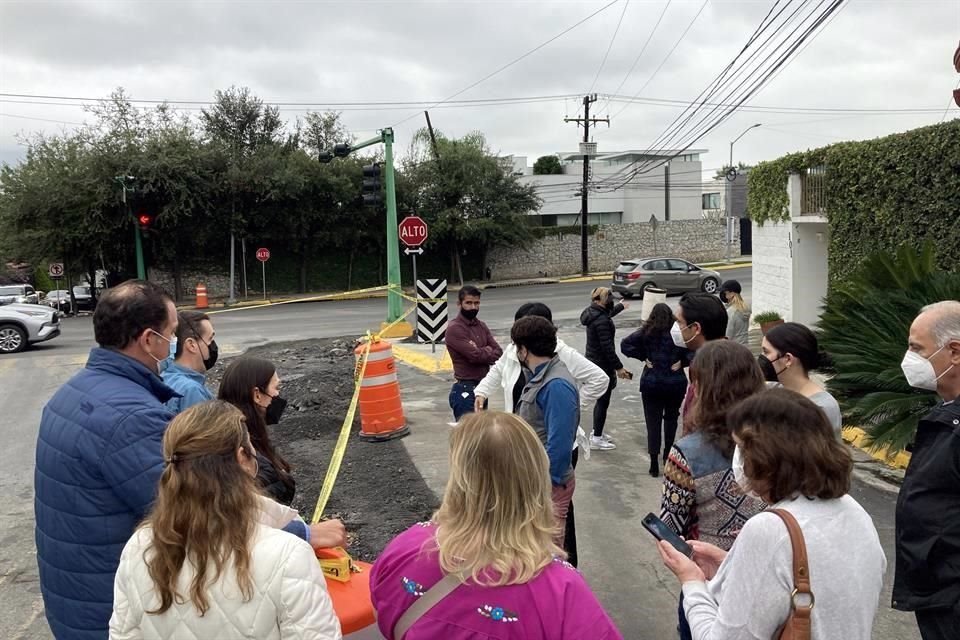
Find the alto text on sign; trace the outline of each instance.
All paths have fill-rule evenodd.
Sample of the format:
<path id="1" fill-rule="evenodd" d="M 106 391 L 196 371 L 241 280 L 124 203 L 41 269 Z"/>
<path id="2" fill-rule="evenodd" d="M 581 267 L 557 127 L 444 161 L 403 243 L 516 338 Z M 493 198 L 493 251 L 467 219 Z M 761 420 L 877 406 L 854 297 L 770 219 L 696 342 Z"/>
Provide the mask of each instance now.
<path id="1" fill-rule="evenodd" d="M 256 259 L 262 262 L 265 262 L 270 259 L 271 255 L 270 250 L 266 248 L 258 248 L 256 252 Z"/>
<path id="2" fill-rule="evenodd" d="M 428 227 L 425 221 L 417 216 L 408 216 L 402 220 L 399 226 L 399 240 L 409 247 L 417 247 L 423 244 L 426 240 L 428 236 Z"/>

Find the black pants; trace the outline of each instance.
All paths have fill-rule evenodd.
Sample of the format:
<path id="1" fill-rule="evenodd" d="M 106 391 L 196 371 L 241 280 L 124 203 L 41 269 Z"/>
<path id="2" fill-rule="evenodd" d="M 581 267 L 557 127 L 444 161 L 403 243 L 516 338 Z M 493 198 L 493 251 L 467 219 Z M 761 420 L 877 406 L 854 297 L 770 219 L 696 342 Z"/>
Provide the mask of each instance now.
<path id="1" fill-rule="evenodd" d="M 593 411 L 593 435 L 598 438 L 602 435 L 606 420 L 612 394 L 617 385 L 617 374 L 614 372 L 608 374 L 610 382 L 606 391 L 597 401 Z"/>
<path id="2" fill-rule="evenodd" d="M 571 500 L 567 514 L 566 520 L 565 537 L 563 546 L 568 555 L 567 561 L 575 567 L 578 566 L 577 546 L 577 542 L 575 526 L 574 509 L 573 501 Z M 579 454 L 579 447 L 573 450 L 571 461 L 572 467 L 575 469 L 577 465 Z"/>
<path id="3" fill-rule="evenodd" d="M 641 392 L 647 435 L 648 451 L 652 461 L 661 455 L 661 445 L 663 459 L 665 459 L 675 439 L 678 426 L 679 413 L 685 394 L 685 390 L 665 392 Z M 661 441 L 661 428 L 663 437 Z"/>
<path id="4" fill-rule="evenodd" d="M 953 609 L 937 609 L 919 610 L 915 612 L 922 640 L 945 640 L 957 638 L 958 630 L 960 626 L 960 606 Z"/>

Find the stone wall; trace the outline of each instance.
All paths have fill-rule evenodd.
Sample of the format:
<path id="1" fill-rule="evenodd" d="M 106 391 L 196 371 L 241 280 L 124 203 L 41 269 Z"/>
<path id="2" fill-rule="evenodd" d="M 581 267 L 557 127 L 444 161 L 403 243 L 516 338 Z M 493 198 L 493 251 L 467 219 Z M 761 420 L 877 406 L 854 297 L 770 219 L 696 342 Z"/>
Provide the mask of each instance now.
<path id="1" fill-rule="evenodd" d="M 692 262 L 710 262 L 724 259 L 726 251 L 724 220 L 676 220 L 657 222 L 655 226 L 649 223 L 600 226 L 589 238 L 589 271 L 594 272 L 607 272 L 613 270 L 620 261 L 630 258 L 664 256 L 684 258 Z M 552 277 L 579 273 L 581 265 L 581 241 L 578 233 L 563 233 L 538 239 L 528 249 L 498 248 L 491 251 L 488 260 L 492 280 L 504 280 L 534 277 Z M 733 242 L 730 247 L 730 257 L 740 256 L 739 226 L 735 225 Z"/>
<path id="2" fill-rule="evenodd" d="M 752 296 L 753 294 L 752 308 L 754 313 L 777 311 L 788 321 L 793 319 L 793 268 L 791 223 L 767 223 L 762 226 L 753 223 Z"/>
<path id="3" fill-rule="evenodd" d="M 229 292 L 229 274 L 223 274 L 211 271 L 195 270 L 186 270 L 182 277 L 181 302 L 187 303 L 194 300 L 196 287 L 200 283 L 206 285 L 209 300 L 227 300 Z M 170 293 L 174 295 L 174 281 L 173 274 L 166 271 L 149 268 L 147 278 L 163 287 Z M 236 279 L 237 288 L 242 287 L 242 279 L 238 272 Z"/>

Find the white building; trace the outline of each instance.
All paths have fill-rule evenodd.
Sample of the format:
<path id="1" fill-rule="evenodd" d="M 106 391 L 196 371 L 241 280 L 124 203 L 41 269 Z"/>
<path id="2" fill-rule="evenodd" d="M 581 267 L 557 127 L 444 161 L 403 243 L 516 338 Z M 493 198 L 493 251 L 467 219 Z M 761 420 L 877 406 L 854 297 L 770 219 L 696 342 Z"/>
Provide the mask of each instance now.
<path id="1" fill-rule="evenodd" d="M 590 188 L 588 192 L 588 224 L 646 223 L 654 216 L 659 220 L 693 220 L 702 218 L 702 193 L 703 189 L 701 155 L 707 150 L 691 149 L 676 157 L 670 158 L 675 152 L 668 150 L 657 152 L 638 150 L 596 154 L 590 161 Z M 572 225 L 578 223 L 581 209 L 581 189 L 583 169 L 581 152 L 557 153 L 563 173 L 554 175 L 534 175 L 524 156 L 505 156 L 502 161 L 520 177 L 521 183 L 534 185 L 543 201 L 541 209 L 530 214 L 539 216 L 542 226 Z"/>

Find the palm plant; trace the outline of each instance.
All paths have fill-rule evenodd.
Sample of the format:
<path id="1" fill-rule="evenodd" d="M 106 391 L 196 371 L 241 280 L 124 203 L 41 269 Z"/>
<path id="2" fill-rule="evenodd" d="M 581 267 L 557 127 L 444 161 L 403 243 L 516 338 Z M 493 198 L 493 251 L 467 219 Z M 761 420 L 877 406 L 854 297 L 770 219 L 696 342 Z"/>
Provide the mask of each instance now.
<path id="1" fill-rule="evenodd" d="M 910 388 L 899 367 L 907 346 L 910 325 L 923 306 L 941 300 L 960 299 L 960 274 L 937 271 L 933 245 L 928 242 L 920 251 L 904 246 L 894 256 L 884 253 L 871 255 L 852 278 L 833 287 L 828 295 L 819 325 L 821 346 L 833 357 L 834 374 L 828 383 L 829 390 L 836 396 L 846 419 L 864 427 L 875 450 L 885 449 L 892 454 L 904 449 L 913 439 L 918 419 L 939 401 L 935 393 Z"/>

